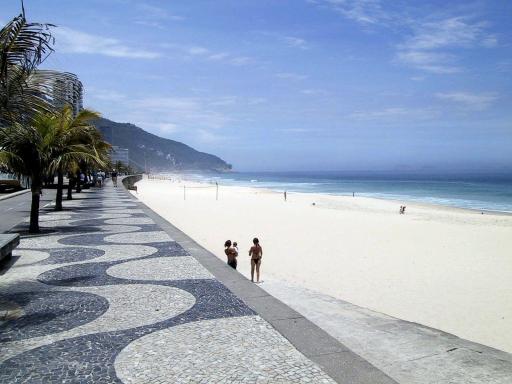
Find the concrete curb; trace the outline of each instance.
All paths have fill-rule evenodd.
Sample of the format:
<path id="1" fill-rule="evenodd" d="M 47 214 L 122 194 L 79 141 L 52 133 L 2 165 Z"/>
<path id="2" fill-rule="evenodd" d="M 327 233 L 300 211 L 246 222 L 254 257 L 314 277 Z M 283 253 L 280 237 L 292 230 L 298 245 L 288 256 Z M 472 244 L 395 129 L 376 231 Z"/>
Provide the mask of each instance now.
<path id="1" fill-rule="evenodd" d="M 20 191 L 11 193 L 0 197 L 0 201 L 9 199 L 10 198 L 23 194 L 30 192 L 30 189 L 25 189 Z"/>
<path id="2" fill-rule="evenodd" d="M 134 200 L 138 202 L 145 214 L 149 217 L 194 257 L 224 285 L 269 323 L 280 333 L 293 344 L 297 350 L 317 364 L 332 378 L 338 383 L 349 384 L 397 384 L 397 382 L 353 352 L 333 337 L 303 316 L 250 281 L 227 265 L 214 255 L 148 207 L 125 189 L 126 193 Z"/>

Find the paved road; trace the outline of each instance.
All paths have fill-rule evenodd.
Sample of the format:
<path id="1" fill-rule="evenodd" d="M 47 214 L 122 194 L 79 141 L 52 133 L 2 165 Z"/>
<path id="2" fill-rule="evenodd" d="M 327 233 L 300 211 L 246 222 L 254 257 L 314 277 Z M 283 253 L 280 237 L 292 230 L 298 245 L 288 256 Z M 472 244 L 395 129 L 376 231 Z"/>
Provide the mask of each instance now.
<path id="1" fill-rule="evenodd" d="M 31 197 L 30 191 L 4 200 L 0 200 L 0 233 L 4 233 L 8 231 L 13 227 L 29 217 L 30 213 Z M 41 202 L 41 207 L 42 207 L 51 202 L 55 195 L 55 190 L 44 190 Z M 4 194 L 0 194 L 0 197 L 7 196 Z"/>
<path id="2" fill-rule="evenodd" d="M 228 267 L 214 256 L 201 249 L 189 238 L 177 230 L 168 229 L 140 203 L 134 200 L 121 188 L 106 187 L 101 191 L 87 191 L 65 205 L 68 209 L 61 212 L 48 211 L 41 216 L 41 225 L 52 230 L 52 235 L 23 236 L 19 248 L 13 252 L 14 263 L 0 280 L 0 382 L 13 383 L 309 383 L 393 384 L 392 380 L 319 329 Z"/>

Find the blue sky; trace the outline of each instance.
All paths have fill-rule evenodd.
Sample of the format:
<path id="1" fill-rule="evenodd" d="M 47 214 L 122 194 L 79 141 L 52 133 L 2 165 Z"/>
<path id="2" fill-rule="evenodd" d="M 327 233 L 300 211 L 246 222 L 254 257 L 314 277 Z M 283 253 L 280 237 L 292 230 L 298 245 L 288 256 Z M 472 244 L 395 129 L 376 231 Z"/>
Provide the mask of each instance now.
<path id="1" fill-rule="evenodd" d="M 184 142 L 200 150 L 219 155 L 240 170 L 371 170 L 512 169 L 512 25 L 510 21 L 512 2 L 502 1 L 257 0 L 168 1 L 102 0 L 65 1 L 60 0 L 25 0 L 29 20 L 56 24 L 56 50 L 44 66 L 77 73 L 85 87 L 85 105 L 116 121 L 133 123 L 155 134 Z M 0 20 L 4 23 L 19 12 L 18 1 L 11 0 L 0 9 Z"/>

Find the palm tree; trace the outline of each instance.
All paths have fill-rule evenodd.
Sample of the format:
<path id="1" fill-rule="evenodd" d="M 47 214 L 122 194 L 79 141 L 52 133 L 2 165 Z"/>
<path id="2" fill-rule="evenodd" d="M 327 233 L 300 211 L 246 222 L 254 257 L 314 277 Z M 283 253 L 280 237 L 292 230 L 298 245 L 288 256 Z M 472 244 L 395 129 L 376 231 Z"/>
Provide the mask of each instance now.
<path id="1" fill-rule="evenodd" d="M 72 74 L 48 70 L 37 70 L 38 66 L 53 52 L 54 39 L 49 29 L 55 25 L 50 24 L 28 23 L 23 12 L 18 16 L 14 18 L 0 30 L 0 128 L 15 123 L 28 123 L 33 116 L 40 112 L 50 112 L 54 109 L 53 105 L 58 104 L 59 95 L 64 95 L 64 88 L 68 79 L 72 78 Z"/>
<path id="2" fill-rule="evenodd" d="M 18 174 L 29 176 L 31 180 L 31 187 L 32 197 L 29 232 L 34 233 L 39 232 L 39 226 L 38 222 L 39 212 L 39 204 L 43 177 L 48 166 L 49 158 L 49 149 L 47 144 L 49 141 L 48 133 L 51 131 L 48 126 L 42 126 L 37 129 L 31 125 L 28 126 L 17 123 L 15 123 L 0 130 L 0 164 L 6 167 L 10 170 Z"/>
<path id="3" fill-rule="evenodd" d="M 71 106 L 65 106 L 57 115 L 46 114 L 41 117 L 40 123 L 44 125 L 49 120 L 53 126 L 55 138 L 49 168 L 50 172 L 56 172 L 58 177 L 56 201 L 55 210 L 62 210 L 63 182 L 65 172 L 71 173 L 75 173 L 81 164 L 86 164 L 95 167 L 101 167 L 105 166 L 105 158 L 110 148 L 109 144 L 105 142 L 96 127 L 91 124 L 91 121 L 100 117 L 99 113 L 86 109 L 81 110 L 74 118 Z"/>
<path id="4" fill-rule="evenodd" d="M 60 115 L 50 114 L 42 114 L 35 117 L 32 125 L 24 125 L 16 123 L 0 130 L 0 167 L 4 167 L 16 173 L 30 177 L 32 197 L 29 233 L 39 232 L 39 204 L 43 178 L 56 172 L 59 174 L 59 184 L 57 194 L 57 204 L 62 208 L 63 173 L 67 170 L 74 167 L 79 163 L 97 166 L 104 166 L 110 145 L 103 140 L 99 131 L 93 126 L 89 124 L 90 120 L 98 117 L 98 113 L 87 110 L 83 110 L 73 119 L 71 109 L 68 105 Z"/>

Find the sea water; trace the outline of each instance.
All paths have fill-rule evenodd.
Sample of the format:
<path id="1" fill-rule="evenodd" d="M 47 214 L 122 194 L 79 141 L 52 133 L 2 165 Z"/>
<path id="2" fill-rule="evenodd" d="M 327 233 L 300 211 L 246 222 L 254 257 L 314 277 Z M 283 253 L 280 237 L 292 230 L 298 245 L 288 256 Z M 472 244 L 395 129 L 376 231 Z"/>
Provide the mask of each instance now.
<path id="1" fill-rule="evenodd" d="M 405 202 L 410 201 L 486 211 L 495 211 L 512 213 L 512 174 L 457 174 L 443 175 L 382 172 L 233 172 L 224 174 L 204 173 L 189 173 L 186 177 L 199 181 L 237 186 L 258 187 L 284 192 L 324 193 L 338 195 L 351 195 L 398 200 Z"/>

